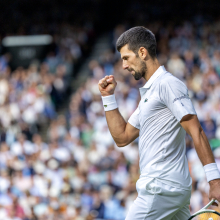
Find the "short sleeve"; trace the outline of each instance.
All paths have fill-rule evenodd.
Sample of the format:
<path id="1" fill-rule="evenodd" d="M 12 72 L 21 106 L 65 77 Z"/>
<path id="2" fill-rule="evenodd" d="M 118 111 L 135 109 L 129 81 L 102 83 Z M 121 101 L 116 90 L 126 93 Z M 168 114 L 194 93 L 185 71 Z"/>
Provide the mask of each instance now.
<path id="1" fill-rule="evenodd" d="M 140 129 L 139 116 L 139 106 L 130 117 L 128 121 L 132 126 L 138 129 Z"/>
<path id="2" fill-rule="evenodd" d="M 192 115 L 196 115 L 196 112 L 192 103 L 191 99 L 190 99 L 188 94 L 188 90 L 185 84 L 178 79 L 174 77 L 169 77 L 169 79 L 164 80 L 160 85 L 160 98 L 163 103 L 167 106 L 179 122 L 180 122 L 182 118 L 186 115 L 190 114 Z"/>

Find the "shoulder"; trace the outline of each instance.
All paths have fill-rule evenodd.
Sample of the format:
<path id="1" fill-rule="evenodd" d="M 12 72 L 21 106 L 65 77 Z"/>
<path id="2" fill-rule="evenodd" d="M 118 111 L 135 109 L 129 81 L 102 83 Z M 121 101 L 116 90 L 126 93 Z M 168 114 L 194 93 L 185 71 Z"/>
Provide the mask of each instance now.
<path id="1" fill-rule="evenodd" d="M 163 74 L 160 80 L 159 85 L 160 89 L 164 90 L 164 89 L 181 90 L 187 90 L 187 86 L 180 80 L 176 77 L 171 74 L 172 73 L 166 72 L 167 73 Z"/>
<path id="2" fill-rule="evenodd" d="M 167 86 L 165 85 L 170 84 L 177 85 L 175 84 L 179 85 L 186 86 L 183 82 L 169 72 L 164 73 L 161 77 L 160 81 L 160 85 L 165 86 L 163 85 Z"/>

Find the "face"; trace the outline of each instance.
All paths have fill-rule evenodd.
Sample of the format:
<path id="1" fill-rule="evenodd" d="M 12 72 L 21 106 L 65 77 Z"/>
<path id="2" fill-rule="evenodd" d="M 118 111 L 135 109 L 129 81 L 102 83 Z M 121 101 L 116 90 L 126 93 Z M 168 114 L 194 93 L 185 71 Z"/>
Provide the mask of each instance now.
<path id="1" fill-rule="evenodd" d="M 123 69 L 127 69 L 133 76 L 136 80 L 142 79 L 147 71 L 147 67 L 145 62 L 137 55 L 132 51 L 128 49 L 128 45 L 124 45 L 126 46 L 122 47 L 120 51 L 122 60 L 123 60 Z"/>

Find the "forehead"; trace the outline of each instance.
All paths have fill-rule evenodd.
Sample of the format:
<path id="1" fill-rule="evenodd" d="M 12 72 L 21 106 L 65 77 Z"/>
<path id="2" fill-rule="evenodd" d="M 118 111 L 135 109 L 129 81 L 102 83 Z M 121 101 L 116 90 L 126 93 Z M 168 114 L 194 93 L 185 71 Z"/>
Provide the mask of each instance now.
<path id="1" fill-rule="evenodd" d="M 125 56 L 129 56 L 134 55 L 136 54 L 132 51 L 128 49 L 128 45 L 126 43 L 126 45 L 122 47 L 120 51 L 121 55 L 121 59 L 122 58 Z"/>

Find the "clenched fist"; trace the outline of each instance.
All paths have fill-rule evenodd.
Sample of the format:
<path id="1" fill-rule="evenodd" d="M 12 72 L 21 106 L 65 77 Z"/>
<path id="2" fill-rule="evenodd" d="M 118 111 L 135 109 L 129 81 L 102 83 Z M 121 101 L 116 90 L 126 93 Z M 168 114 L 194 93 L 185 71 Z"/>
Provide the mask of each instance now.
<path id="1" fill-rule="evenodd" d="M 102 96 L 106 96 L 113 95 L 114 93 L 115 87 L 116 89 L 117 82 L 115 80 L 113 75 L 108 75 L 110 76 L 106 76 L 100 80 L 98 84 L 100 92 Z"/>

